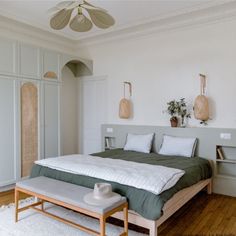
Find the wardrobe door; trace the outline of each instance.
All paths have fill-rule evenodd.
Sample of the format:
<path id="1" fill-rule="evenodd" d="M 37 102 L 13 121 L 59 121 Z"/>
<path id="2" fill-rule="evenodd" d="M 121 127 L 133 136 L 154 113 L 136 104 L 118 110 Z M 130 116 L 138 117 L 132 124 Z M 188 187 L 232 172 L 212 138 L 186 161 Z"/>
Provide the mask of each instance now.
<path id="1" fill-rule="evenodd" d="M 43 78 L 47 80 L 54 81 L 55 81 L 59 80 L 60 76 L 60 72 L 59 68 L 60 64 L 60 54 L 59 54 L 56 52 L 48 50 L 43 50 Z"/>
<path id="2" fill-rule="evenodd" d="M 16 134 L 15 129 L 16 131 L 15 119 L 16 115 L 15 86 L 15 82 L 13 79 L 5 78 L 0 78 L 0 118 L 0 176 L 0 187 L 11 184 L 15 182 L 17 177 L 16 170 L 17 172 L 16 161 Z"/>
<path id="3" fill-rule="evenodd" d="M 40 79 L 40 49 L 37 47 L 26 44 L 20 44 L 19 49 L 19 74 L 24 77 L 31 78 Z"/>
<path id="4" fill-rule="evenodd" d="M 25 177 L 30 175 L 30 172 L 34 163 L 38 158 L 38 89 L 37 85 L 31 82 L 26 82 L 21 85 L 20 93 L 21 95 L 21 177 Z"/>
<path id="5" fill-rule="evenodd" d="M 59 104 L 60 89 L 60 85 L 56 83 L 52 83 L 46 82 L 44 84 L 44 157 L 46 158 L 51 157 L 55 157 L 60 155 L 60 124 L 59 126 L 60 118 Z"/>
<path id="6" fill-rule="evenodd" d="M 15 75 L 17 72 L 17 42 L 13 40 L 7 39 L 0 37 L 0 73 L 6 75 Z"/>

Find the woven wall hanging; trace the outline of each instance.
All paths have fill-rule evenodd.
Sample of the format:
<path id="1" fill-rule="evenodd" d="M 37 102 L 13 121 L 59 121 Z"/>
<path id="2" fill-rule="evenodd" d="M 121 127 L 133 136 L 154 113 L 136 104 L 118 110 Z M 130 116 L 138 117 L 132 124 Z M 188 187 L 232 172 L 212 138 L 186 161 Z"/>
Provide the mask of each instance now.
<path id="1" fill-rule="evenodd" d="M 209 104 L 208 99 L 205 94 L 206 94 L 206 76 L 201 74 L 200 75 L 200 90 L 201 94 L 195 99 L 194 106 L 194 117 L 199 120 L 201 120 L 201 123 L 206 123 L 206 122 L 209 118 Z"/>
<path id="2" fill-rule="evenodd" d="M 132 95 L 132 86 L 130 82 L 124 82 L 124 88 L 123 86 L 124 92 L 124 96 L 121 100 L 119 106 L 119 117 L 123 119 L 129 119 L 131 117 L 132 113 L 132 106 L 130 98 Z M 129 98 L 126 98 L 126 85 L 130 86 L 129 87 Z"/>

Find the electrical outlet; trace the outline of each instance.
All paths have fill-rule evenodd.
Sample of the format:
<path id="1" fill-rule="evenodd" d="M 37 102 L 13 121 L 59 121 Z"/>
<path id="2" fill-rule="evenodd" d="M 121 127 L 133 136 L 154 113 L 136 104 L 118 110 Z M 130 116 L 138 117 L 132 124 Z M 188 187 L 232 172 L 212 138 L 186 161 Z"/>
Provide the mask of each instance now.
<path id="1" fill-rule="evenodd" d="M 106 129 L 107 133 L 113 133 L 113 128 L 108 128 Z"/>
<path id="2" fill-rule="evenodd" d="M 221 139 L 230 140 L 231 140 L 231 133 L 221 133 L 220 136 Z"/>

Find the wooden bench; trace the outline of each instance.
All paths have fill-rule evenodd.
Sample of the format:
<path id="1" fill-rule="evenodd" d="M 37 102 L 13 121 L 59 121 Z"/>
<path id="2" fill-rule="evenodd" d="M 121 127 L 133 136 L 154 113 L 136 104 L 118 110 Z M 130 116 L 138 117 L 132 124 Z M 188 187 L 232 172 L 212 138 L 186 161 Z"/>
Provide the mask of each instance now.
<path id="1" fill-rule="evenodd" d="M 31 179 L 25 180 L 16 184 L 15 191 L 15 205 L 16 209 L 15 214 L 15 221 L 18 222 L 18 213 L 26 210 L 30 208 L 35 210 L 43 214 L 75 227 L 88 233 L 92 235 L 96 235 L 105 236 L 105 229 L 106 219 L 110 216 L 119 211 L 123 211 L 124 219 L 124 231 L 120 236 L 128 236 L 128 205 L 125 197 L 122 197 L 122 199 L 114 204 L 103 207 L 104 206 L 93 206 L 85 203 L 83 200 L 83 196 L 93 191 L 92 189 L 87 188 L 80 186 L 72 184 L 41 176 Z M 98 219 L 100 222 L 100 232 L 91 229 L 55 215 L 46 211 L 44 207 L 44 202 L 49 202 Z M 37 202 L 25 207 L 19 208 L 18 204 L 19 198 L 19 192 L 22 192 L 38 198 Z M 42 206 L 38 209 L 37 206 Z"/>

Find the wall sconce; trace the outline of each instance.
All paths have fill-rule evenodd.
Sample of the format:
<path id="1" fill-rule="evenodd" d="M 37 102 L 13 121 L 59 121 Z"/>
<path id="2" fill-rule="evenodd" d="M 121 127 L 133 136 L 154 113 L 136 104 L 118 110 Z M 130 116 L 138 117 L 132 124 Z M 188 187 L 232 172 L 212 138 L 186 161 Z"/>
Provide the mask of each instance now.
<path id="1" fill-rule="evenodd" d="M 128 119 L 130 118 L 132 114 L 131 115 L 132 111 L 132 105 L 130 99 L 130 98 L 132 95 L 132 86 L 130 82 L 124 82 L 124 95 L 123 99 L 121 99 L 119 106 L 119 117 L 123 119 Z M 126 85 L 130 86 L 129 87 L 129 97 L 127 100 L 126 95 Z"/>
<path id="2" fill-rule="evenodd" d="M 205 124 L 205 126 L 208 119 L 209 121 L 209 104 L 208 99 L 206 96 L 206 76 L 202 74 L 199 74 L 200 78 L 200 95 L 195 99 L 194 106 L 194 116 L 197 120 L 201 120 L 200 124 Z"/>

